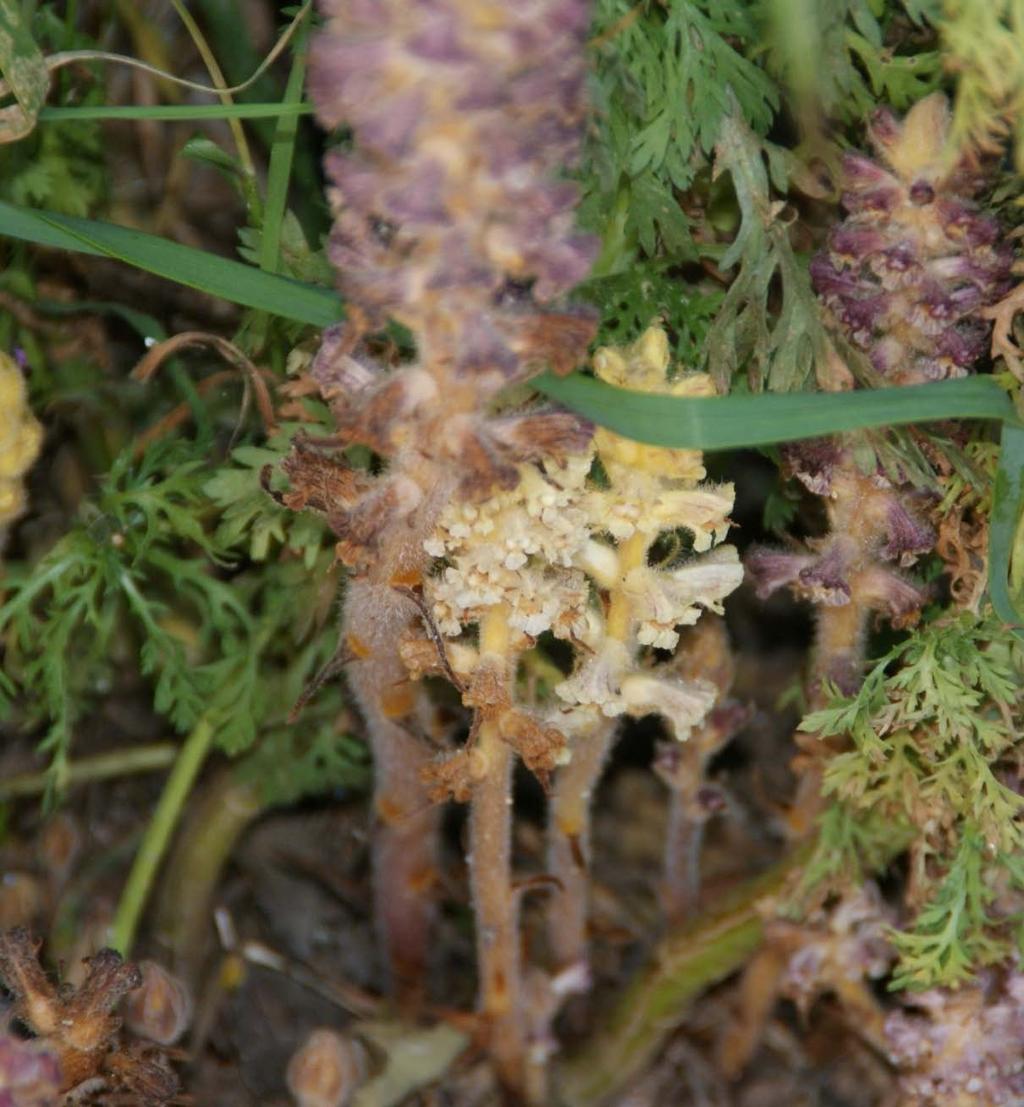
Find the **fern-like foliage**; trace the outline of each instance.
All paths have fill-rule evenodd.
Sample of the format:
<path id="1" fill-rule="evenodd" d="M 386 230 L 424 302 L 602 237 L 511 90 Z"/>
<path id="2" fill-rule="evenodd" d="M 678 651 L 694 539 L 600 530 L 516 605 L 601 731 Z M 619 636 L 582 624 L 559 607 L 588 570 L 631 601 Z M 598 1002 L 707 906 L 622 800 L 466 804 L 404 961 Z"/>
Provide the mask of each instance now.
<path id="1" fill-rule="evenodd" d="M 660 248 L 673 257 L 696 256 L 689 222 L 680 205 L 677 194 L 690 188 L 708 162 L 735 97 L 748 121 L 762 134 L 769 128 L 780 99 L 776 87 L 757 64 L 744 55 L 743 47 L 758 42 L 759 30 L 748 5 L 737 0 L 672 0 L 664 4 L 648 0 L 597 0 L 593 23 L 594 99 L 598 122 L 586 150 L 581 180 L 584 190 L 580 216 L 584 225 L 604 233 L 606 250 L 596 269 L 600 274 L 625 268 L 639 250 L 652 257 Z"/>
<path id="2" fill-rule="evenodd" d="M 300 737 L 282 733 L 290 708 L 337 647 L 331 618 L 338 579 L 322 526 L 303 517 L 284 530 L 275 503 L 258 489 L 258 470 L 228 466 L 213 477 L 190 443 L 158 443 L 138 462 L 127 452 L 118 458 L 94 498 L 84 502 L 74 523 L 33 566 L 8 562 L 0 620 L 6 678 L 0 692 L 7 708 L 44 727 L 41 750 L 50 757 L 54 788 L 63 786 L 76 725 L 108 687 L 134 669 L 151 684 L 154 710 L 179 731 L 188 731 L 203 716 L 214 725 L 218 746 L 230 755 L 293 743 L 292 755 L 279 763 L 262 757 L 253 763 L 268 770 L 267 799 L 358 781 L 364 774 L 351 739 L 337 721 L 347 719 L 337 696 L 317 708 L 317 719 Z M 262 564 L 237 563 L 243 540 L 265 559 Z M 261 463 L 276 451 L 242 446 L 238 452 Z M 269 557 L 272 537 L 294 544 Z M 220 528 L 207 526 L 221 511 Z M 259 501 L 246 504 L 250 491 Z M 222 498 L 210 499 L 209 487 Z"/>
<path id="3" fill-rule="evenodd" d="M 1013 141 L 1017 172 L 1024 172 L 1024 10 L 1018 0 L 995 0 L 989 3 L 978 3 L 971 0 L 949 0 L 936 18 L 943 43 L 947 67 L 958 74 L 952 137 L 954 141 L 971 143 L 976 149 L 989 154 L 1000 154 L 1008 138 Z"/>
<path id="4" fill-rule="evenodd" d="M 722 269 L 739 268 L 709 332 L 706 350 L 709 370 L 722 388 L 727 388 L 737 373 L 745 367 L 751 389 L 791 390 L 804 387 L 817 369 L 823 373 L 836 358 L 833 343 L 822 323 L 820 307 L 811 288 L 805 261 L 797 257 L 790 243 L 782 203 L 772 198 L 771 185 L 784 192 L 787 184 L 787 168 L 782 151 L 760 140 L 739 114 L 731 114 L 723 124 L 716 152 L 716 174 L 729 173 L 742 217 L 735 239 L 718 261 Z M 768 304 L 776 283 L 780 290 L 779 304 Z"/>
<path id="5" fill-rule="evenodd" d="M 922 35 L 909 35 L 901 5 L 871 3 L 867 0 L 772 0 L 766 5 L 769 24 L 767 63 L 769 72 L 791 91 L 797 110 L 807 125 L 824 119 L 859 125 L 877 104 L 884 103 L 902 112 L 937 87 L 943 71 L 939 51 L 922 45 Z"/>
<path id="6" fill-rule="evenodd" d="M 723 293 L 716 289 L 703 290 L 690 288 L 682 283 L 677 269 L 666 260 L 638 262 L 630 271 L 597 278 L 587 282 L 577 291 L 578 298 L 588 301 L 598 310 L 601 320 L 596 341 L 597 345 L 623 345 L 638 338 L 655 320 L 660 321 L 672 341 L 676 356 L 683 365 L 693 367 L 699 363 L 709 330 L 723 299 Z"/>
<path id="7" fill-rule="evenodd" d="M 1024 763 L 1024 709 L 1019 692 L 1024 671 L 1024 650 L 1012 631 L 991 615 L 961 614 L 935 619 L 877 660 L 857 693 L 805 718 L 802 728 L 822 736 L 847 736 L 853 747 L 829 760 L 824 787 L 838 806 L 824 823 L 818 871 L 839 874 L 844 863 L 860 864 L 867 853 L 885 857 L 885 844 L 909 836 L 908 926 L 893 937 L 900 956 L 895 985 L 920 987 L 961 982 L 979 965 L 1007 956 L 1011 930 L 1020 920 L 987 910 L 997 888 L 1020 881 L 1017 869 L 1007 862 L 1024 848 L 1024 797 L 1012 786 Z"/>

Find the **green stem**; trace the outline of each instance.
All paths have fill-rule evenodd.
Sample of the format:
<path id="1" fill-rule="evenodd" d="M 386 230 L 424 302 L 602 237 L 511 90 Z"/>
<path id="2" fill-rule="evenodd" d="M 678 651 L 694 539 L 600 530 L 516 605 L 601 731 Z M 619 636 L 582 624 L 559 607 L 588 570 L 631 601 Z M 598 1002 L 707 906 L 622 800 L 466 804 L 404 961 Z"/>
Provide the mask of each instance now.
<path id="1" fill-rule="evenodd" d="M 633 251 L 626 230 L 629 214 L 630 189 L 624 182 L 620 187 L 605 226 L 600 253 L 590 273 L 590 279 L 609 276 L 619 271 L 624 267 Z"/>
<path id="2" fill-rule="evenodd" d="M 228 86 L 216 58 L 198 24 L 181 0 L 170 1 L 189 34 L 206 67 L 214 86 L 219 90 L 217 94 L 223 105 L 233 104 L 231 93 L 226 91 Z M 249 180 L 255 183 L 256 177 L 256 170 L 249 146 L 240 122 L 236 119 L 227 119 L 228 125 L 231 131 L 239 160 Z"/>
<path id="3" fill-rule="evenodd" d="M 181 974 L 187 982 L 195 981 L 198 965 L 204 952 L 204 939 L 212 914 L 211 907 L 216 889 L 228 860 L 239 839 L 266 807 L 252 783 L 239 778 L 237 768 L 231 767 L 215 776 L 190 808 L 189 820 L 177 839 L 169 861 L 165 866 L 154 914 L 154 931 L 161 943 L 170 953 L 172 970 Z"/>
<path id="4" fill-rule="evenodd" d="M 214 727 L 205 715 L 199 721 L 182 746 L 141 844 L 120 899 L 112 928 L 110 946 L 127 957 L 132 945 L 140 918 L 162 858 L 199 770 L 207 755 L 214 735 Z"/>
<path id="5" fill-rule="evenodd" d="M 180 748 L 176 743 L 166 742 L 115 751 L 80 759 L 68 765 L 62 777 L 63 787 L 69 787 L 139 773 L 158 771 L 172 764 Z M 0 803 L 14 798 L 39 794 L 46 791 L 53 779 L 50 770 L 30 772 L 14 775 L 0 782 Z"/>

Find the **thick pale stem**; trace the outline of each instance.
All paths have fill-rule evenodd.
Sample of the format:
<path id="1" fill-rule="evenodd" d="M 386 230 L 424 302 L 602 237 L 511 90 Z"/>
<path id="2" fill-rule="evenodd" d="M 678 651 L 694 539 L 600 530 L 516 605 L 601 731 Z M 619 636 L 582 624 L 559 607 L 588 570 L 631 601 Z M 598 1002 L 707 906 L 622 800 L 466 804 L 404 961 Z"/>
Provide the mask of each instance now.
<path id="1" fill-rule="evenodd" d="M 575 740 L 572 761 L 558 773 L 551 802 L 548 854 L 548 871 L 559 883 L 551 895 L 548 932 L 552 958 L 556 970 L 587 961 L 587 938 L 589 871 L 591 856 L 591 798 L 603 770 L 618 720 L 597 716 L 592 729 Z"/>
<path id="2" fill-rule="evenodd" d="M 623 588 L 615 588 L 610 591 L 606 628 L 607 637 L 626 643 L 631 643 L 634 619 L 631 600 Z M 619 549 L 618 554 L 620 580 L 624 580 L 629 573 L 645 564 L 649 547 L 649 537 L 638 532 L 624 542 Z"/>
<path id="3" fill-rule="evenodd" d="M 475 751 L 481 775 L 472 792 L 470 814 L 470 872 L 473 901 L 476 915 L 477 957 L 480 982 L 478 1008 L 487 1023 L 491 1053 L 501 1080 L 511 1090 L 521 1090 L 524 1080 L 525 1027 L 518 920 L 518 900 L 511 881 L 511 820 L 513 753 L 501 737 L 496 722 L 485 718 L 479 728 Z M 500 606 L 491 610 L 480 625 L 481 663 L 501 666 L 512 680 L 507 612 Z"/>
<path id="4" fill-rule="evenodd" d="M 590 1040 L 582 1052 L 562 1067 L 558 1101 L 569 1107 L 587 1107 L 611 1101 L 632 1086 L 685 1016 L 688 1006 L 703 990 L 741 968 L 763 939 L 763 919 L 759 904 L 764 897 L 777 895 L 795 868 L 804 863 L 812 848 L 809 844 L 772 870 L 748 882 L 687 927 L 666 937 L 652 958 L 650 965 L 617 1000 L 612 1010 L 603 1018 L 601 1033 Z"/>
<path id="5" fill-rule="evenodd" d="M 198 722 L 183 744 L 142 840 L 121 896 L 112 926 L 110 945 L 124 956 L 128 956 L 157 871 L 189 794 L 214 738 L 214 727 L 205 715 Z"/>
<path id="6" fill-rule="evenodd" d="M 549 918 L 549 939 L 556 968 L 564 968 L 587 960 L 588 877 L 591 830 L 590 803 L 611 746 L 616 724 L 595 709 L 592 724 L 577 734 L 572 743 L 572 761 L 557 774 L 549 819 L 548 866 L 561 885 L 552 896 Z M 630 599 L 623 588 L 611 588 L 605 625 L 606 637 L 628 645 L 632 642 L 634 618 Z M 629 572 L 645 564 L 649 545 L 649 537 L 637 532 L 618 548 L 618 580 L 623 580 Z"/>
<path id="7" fill-rule="evenodd" d="M 65 771 L 64 787 L 69 788 L 117 777 L 159 771 L 173 764 L 179 752 L 179 746 L 173 742 L 162 742 L 81 758 L 68 764 Z M 11 775 L 0 783 L 0 803 L 16 798 L 44 793 L 52 783 L 52 775 L 49 770 Z"/>
<path id="8" fill-rule="evenodd" d="M 692 812 L 692 803 L 682 790 L 673 788 L 670 792 L 668 828 L 666 834 L 663 898 L 663 906 L 669 926 L 676 927 L 690 920 L 696 913 L 700 891 L 700 859 L 706 823 L 704 819 L 694 819 Z M 694 766 L 695 773 L 701 770 Z"/>
<path id="9" fill-rule="evenodd" d="M 405 1013 L 413 1013 L 424 997 L 429 944 L 436 908 L 433 890 L 436 878 L 440 810 L 430 800 L 421 776 L 433 751 L 416 733 L 414 718 L 420 692 L 409 677 L 399 651 L 403 634 L 421 618 L 415 604 L 401 592 L 420 581 L 427 559 L 422 544 L 451 492 L 451 482 L 424 463 L 416 471 L 426 495 L 417 512 L 401 518 L 380 537 L 380 555 L 364 575 L 350 580 L 346 588 L 343 619 L 344 645 L 354 657 L 347 667 L 348 682 L 364 717 L 374 759 L 374 809 L 376 817 L 373 848 L 375 922 L 391 990 Z"/>

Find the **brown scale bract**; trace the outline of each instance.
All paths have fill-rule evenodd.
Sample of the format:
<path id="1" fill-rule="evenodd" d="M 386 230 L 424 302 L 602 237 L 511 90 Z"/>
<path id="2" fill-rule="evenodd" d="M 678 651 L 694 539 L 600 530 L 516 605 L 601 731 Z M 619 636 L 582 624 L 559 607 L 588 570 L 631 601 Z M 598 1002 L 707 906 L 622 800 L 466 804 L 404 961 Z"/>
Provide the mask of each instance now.
<path id="1" fill-rule="evenodd" d="M 566 739 L 560 730 L 539 720 L 531 713 L 513 705 L 505 674 L 497 668 L 482 663 L 471 675 L 463 692 L 463 703 L 474 710 L 474 719 L 465 747 L 446 757 L 427 766 L 423 771 L 423 777 L 435 802 L 450 798 L 462 802 L 468 802 L 474 784 L 486 770 L 474 755 L 475 740 L 481 725 L 486 721 L 494 724 L 501 739 L 512 747 L 546 789 L 553 770 L 565 760 Z"/>

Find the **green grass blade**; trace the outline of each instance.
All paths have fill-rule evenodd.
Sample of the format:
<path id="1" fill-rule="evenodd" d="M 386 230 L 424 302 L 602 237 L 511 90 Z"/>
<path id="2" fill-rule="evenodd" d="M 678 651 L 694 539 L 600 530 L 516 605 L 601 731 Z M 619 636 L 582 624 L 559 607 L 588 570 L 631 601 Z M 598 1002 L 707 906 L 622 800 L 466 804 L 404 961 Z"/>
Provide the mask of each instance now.
<path id="1" fill-rule="evenodd" d="M 711 398 L 682 398 L 623 390 L 575 373 L 562 379 L 546 373 L 534 382 L 542 393 L 621 435 L 655 445 L 711 451 L 764 445 L 879 426 L 912 424 L 944 419 L 985 418 L 1016 422 L 1014 409 L 1006 393 L 991 379 L 978 377 L 906 387 L 836 393 L 763 393 Z"/>
<path id="2" fill-rule="evenodd" d="M 1016 608 L 1008 584 L 1010 561 L 1016 530 L 1024 504 L 1024 428 L 1007 421 L 1002 428 L 1000 456 L 995 483 L 989 533 L 989 564 L 988 587 L 989 595 L 996 614 L 1007 623 L 1018 628 L 1017 635 L 1024 637 L 1020 628 L 1024 628 L 1024 614 Z"/>
<path id="3" fill-rule="evenodd" d="M 181 284 L 236 303 L 319 327 L 325 327 L 338 321 L 343 314 L 339 298 L 333 291 L 261 271 L 252 266 L 138 231 L 108 223 L 33 210 L 0 202 L 0 234 L 45 246 L 113 258 Z"/>
<path id="4" fill-rule="evenodd" d="M 298 126 L 298 116 L 293 114 L 284 114 L 278 120 L 271 148 L 261 237 L 259 262 L 262 270 L 272 273 L 280 270 L 280 249 L 281 225 L 285 215 Z M 304 89 L 309 25 L 308 19 L 298 33 L 293 50 L 294 56 L 283 100 L 283 106 L 299 106 Z"/>
<path id="5" fill-rule="evenodd" d="M 129 105 L 115 106 L 98 104 L 69 107 L 49 106 L 41 108 L 38 118 L 39 122 L 54 122 L 110 120 L 200 121 L 204 120 L 255 119 L 274 117 L 295 117 L 313 114 L 312 104 L 297 101 L 289 103 L 243 103 L 228 105 Z"/>

